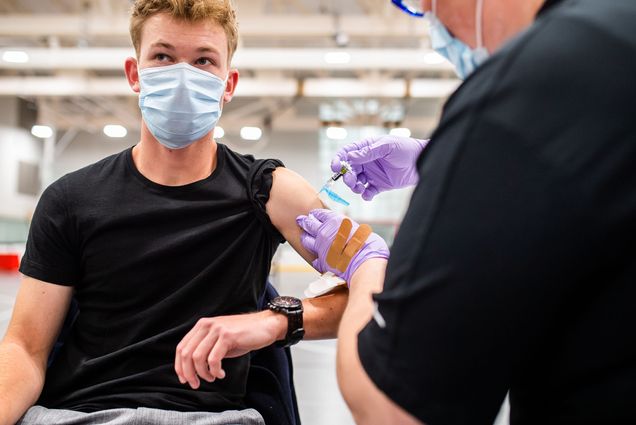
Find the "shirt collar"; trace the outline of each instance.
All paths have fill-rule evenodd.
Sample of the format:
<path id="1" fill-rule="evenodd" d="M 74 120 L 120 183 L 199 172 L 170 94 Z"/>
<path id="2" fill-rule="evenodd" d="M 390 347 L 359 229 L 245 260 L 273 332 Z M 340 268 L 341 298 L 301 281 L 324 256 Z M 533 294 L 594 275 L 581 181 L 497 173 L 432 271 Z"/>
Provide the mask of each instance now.
<path id="1" fill-rule="evenodd" d="M 539 16 L 546 12 L 549 9 L 557 4 L 562 2 L 564 0 L 546 0 L 541 8 L 538 13 L 537 16 Z"/>

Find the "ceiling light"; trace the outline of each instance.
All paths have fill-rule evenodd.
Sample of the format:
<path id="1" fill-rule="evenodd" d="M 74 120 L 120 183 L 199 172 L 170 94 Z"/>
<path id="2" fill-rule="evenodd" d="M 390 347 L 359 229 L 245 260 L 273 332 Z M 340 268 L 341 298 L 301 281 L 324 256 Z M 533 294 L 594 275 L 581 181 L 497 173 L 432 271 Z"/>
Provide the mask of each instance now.
<path id="1" fill-rule="evenodd" d="M 213 136 L 214 139 L 220 139 L 224 137 L 225 133 L 224 129 L 222 127 L 218 126 L 217 125 L 214 129 Z"/>
<path id="2" fill-rule="evenodd" d="M 324 57 L 324 61 L 328 64 L 347 64 L 351 62 L 351 57 L 349 53 L 345 52 L 327 52 Z"/>
<path id="3" fill-rule="evenodd" d="M 241 138 L 245 140 L 253 141 L 257 141 L 261 139 L 262 135 L 262 130 L 258 127 L 243 127 L 240 131 Z"/>
<path id="4" fill-rule="evenodd" d="M 124 127 L 120 125 L 106 125 L 103 129 L 104 134 L 112 138 L 122 138 L 126 136 L 127 134 L 127 129 Z"/>
<path id="5" fill-rule="evenodd" d="M 422 62 L 431 65 L 438 65 L 442 64 L 446 62 L 446 59 L 442 56 L 436 52 L 428 52 L 424 54 L 423 54 L 418 57 L 419 62 Z"/>
<path id="6" fill-rule="evenodd" d="M 53 131 L 51 127 L 43 125 L 33 125 L 31 131 L 32 135 L 39 138 L 48 138 L 52 136 L 53 135 Z"/>
<path id="7" fill-rule="evenodd" d="M 409 128 L 394 128 L 390 130 L 390 135 L 394 136 L 403 137 L 409 137 L 411 136 L 411 132 Z"/>
<path id="8" fill-rule="evenodd" d="M 25 63 L 29 61 L 29 57 L 27 53 L 23 51 L 13 50 L 8 50 L 3 52 L 2 57 L 2 61 L 10 63 Z"/>
<path id="9" fill-rule="evenodd" d="M 329 139 L 336 140 L 342 140 L 346 139 L 348 134 L 346 129 L 342 127 L 328 127 L 326 130 L 326 135 Z"/>

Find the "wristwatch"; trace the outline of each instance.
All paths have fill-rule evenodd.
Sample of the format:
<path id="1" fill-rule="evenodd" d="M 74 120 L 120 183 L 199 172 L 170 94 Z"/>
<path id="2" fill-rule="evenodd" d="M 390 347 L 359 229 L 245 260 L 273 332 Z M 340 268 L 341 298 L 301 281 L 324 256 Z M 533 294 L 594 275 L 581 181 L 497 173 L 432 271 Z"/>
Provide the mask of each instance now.
<path id="1" fill-rule="evenodd" d="M 268 308 L 272 311 L 283 314 L 288 318 L 288 327 L 285 339 L 276 342 L 275 344 L 280 347 L 288 347 L 297 343 L 302 339 L 305 333 L 303 326 L 303 308 L 302 301 L 298 298 L 287 296 L 277 296 L 268 303 Z"/>

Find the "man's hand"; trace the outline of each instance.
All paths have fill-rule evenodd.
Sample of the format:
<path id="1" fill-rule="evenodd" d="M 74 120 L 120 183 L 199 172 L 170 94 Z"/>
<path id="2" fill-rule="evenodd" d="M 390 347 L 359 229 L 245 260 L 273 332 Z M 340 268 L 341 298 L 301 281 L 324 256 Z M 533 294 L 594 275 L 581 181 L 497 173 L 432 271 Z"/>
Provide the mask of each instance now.
<path id="1" fill-rule="evenodd" d="M 381 136 L 366 139 L 347 145 L 338 151 L 331 164 L 333 172 L 340 172 L 344 160 L 351 165 L 351 172 L 344 174 L 344 182 L 356 193 L 362 194 L 363 199 L 369 201 L 379 193 L 389 190 L 415 185 L 418 181 L 418 174 L 415 163 L 417 158 L 429 141 L 410 138 L 393 136 Z"/>
<path id="2" fill-rule="evenodd" d="M 199 378 L 211 383 L 216 379 L 222 379 L 226 376 L 221 363 L 224 358 L 235 358 L 250 352 L 270 345 L 276 341 L 284 338 L 287 330 L 287 318 L 283 315 L 268 310 L 256 313 L 208 318 L 201 318 L 176 347 L 175 370 L 182 384 L 188 383 L 194 390 L 200 387 Z"/>
<path id="3" fill-rule="evenodd" d="M 321 209 L 311 210 L 307 216 L 303 215 L 297 217 L 297 223 L 304 231 L 301 237 L 301 243 L 310 252 L 318 257 L 312 263 L 315 269 L 322 273 L 330 271 L 342 278 L 349 284 L 353 274 L 361 264 L 372 258 L 388 259 L 389 251 L 385 241 L 377 234 L 371 233 L 356 253 L 351 257 L 351 261 L 344 271 L 331 267 L 328 263 L 328 254 L 345 216 L 329 210 Z M 349 242 L 360 225 L 349 218 L 352 224 L 351 230 L 346 238 Z"/>

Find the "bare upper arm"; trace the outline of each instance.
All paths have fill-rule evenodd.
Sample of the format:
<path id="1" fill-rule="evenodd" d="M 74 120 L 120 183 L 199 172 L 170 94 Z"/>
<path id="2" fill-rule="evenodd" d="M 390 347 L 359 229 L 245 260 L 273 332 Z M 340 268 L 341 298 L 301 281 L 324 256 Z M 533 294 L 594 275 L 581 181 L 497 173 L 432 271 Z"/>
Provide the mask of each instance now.
<path id="1" fill-rule="evenodd" d="M 37 361 L 41 364 L 45 362 L 57 338 L 69 307 L 73 292 L 73 288 L 49 283 L 25 276 L 22 281 L 17 297 L 12 316 L 3 342 L 18 344 Z"/>
<path id="2" fill-rule="evenodd" d="M 273 173 L 273 181 L 269 199 L 266 205 L 266 210 L 273 224 L 298 253 L 310 263 L 316 257 L 303 247 L 300 242 L 301 229 L 296 223 L 296 216 L 303 214 L 307 214 L 310 210 L 324 207 L 315 190 L 304 178 L 287 168 L 279 167 Z"/>

